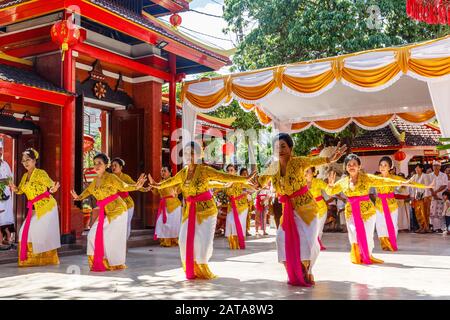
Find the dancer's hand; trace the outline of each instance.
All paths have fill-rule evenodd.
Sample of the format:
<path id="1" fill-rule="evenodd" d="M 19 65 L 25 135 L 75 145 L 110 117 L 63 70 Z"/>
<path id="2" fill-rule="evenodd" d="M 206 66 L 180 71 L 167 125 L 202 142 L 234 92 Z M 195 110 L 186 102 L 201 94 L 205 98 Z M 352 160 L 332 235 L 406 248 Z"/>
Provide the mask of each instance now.
<path id="1" fill-rule="evenodd" d="M 142 188 L 145 183 L 147 179 L 145 174 L 141 174 L 136 184 L 136 188 L 138 189 Z"/>
<path id="2" fill-rule="evenodd" d="M 330 171 L 328 174 L 328 184 L 330 187 L 334 186 L 336 179 L 336 172 L 334 171 Z"/>
<path id="3" fill-rule="evenodd" d="M 329 157 L 328 158 L 329 162 L 332 163 L 337 161 L 344 155 L 347 150 L 347 146 L 345 145 L 341 146 L 340 142 L 339 142 L 334 153 Z"/>
<path id="4" fill-rule="evenodd" d="M 60 185 L 60 183 L 59 182 L 55 182 L 53 186 L 53 188 L 52 186 L 49 190 L 49 192 L 53 194 L 54 193 L 59 189 Z"/>
<path id="5" fill-rule="evenodd" d="M 250 186 L 251 185 L 256 188 L 260 187 L 260 185 L 258 179 L 257 171 L 256 170 L 251 173 L 252 174 L 248 177 L 247 182 Z"/>
<path id="6" fill-rule="evenodd" d="M 79 195 L 73 190 L 70 191 L 70 192 L 74 200 L 76 201 L 80 200 L 79 197 Z"/>
<path id="7" fill-rule="evenodd" d="M 9 184 L 10 189 L 14 192 L 18 192 L 18 189 L 16 185 L 11 181 Z"/>
<path id="8" fill-rule="evenodd" d="M 150 173 L 146 176 L 148 176 L 149 182 L 151 185 L 155 185 L 156 183 L 156 182 L 153 178 Z"/>

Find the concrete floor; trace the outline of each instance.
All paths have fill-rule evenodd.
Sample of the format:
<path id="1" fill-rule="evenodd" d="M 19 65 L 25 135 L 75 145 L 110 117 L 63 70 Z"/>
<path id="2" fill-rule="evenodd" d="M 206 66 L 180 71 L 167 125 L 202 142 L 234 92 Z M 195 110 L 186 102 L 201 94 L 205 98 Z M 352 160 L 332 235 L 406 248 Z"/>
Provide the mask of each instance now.
<path id="1" fill-rule="evenodd" d="M 127 258 L 128 269 L 101 274 L 89 272 L 86 256 L 76 256 L 62 257 L 60 266 L 20 269 L 14 264 L 0 265 L 0 298 L 5 299 L 450 299 L 450 238 L 439 234 L 399 234 L 400 251 L 396 253 L 382 253 L 377 242 L 374 256 L 385 260 L 385 264 L 368 266 L 352 265 L 349 260 L 349 246 L 346 234 L 328 233 L 324 234 L 324 243 L 329 249 L 321 253 L 314 270 L 317 285 L 313 288 L 300 288 L 287 285 L 284 268 L 277 261 L 274 230 L 271 230 L 271 235 L 266 237 L 249 238 L 246 251 L 230 251 L 224 238 L 216 238 L 214 253 L 209 267 L 220 277 L 211 281 L 198 280 L 186 281 L 180 265 L 178 248 L 161 248 L 157 246 L 130 249 Z"/>

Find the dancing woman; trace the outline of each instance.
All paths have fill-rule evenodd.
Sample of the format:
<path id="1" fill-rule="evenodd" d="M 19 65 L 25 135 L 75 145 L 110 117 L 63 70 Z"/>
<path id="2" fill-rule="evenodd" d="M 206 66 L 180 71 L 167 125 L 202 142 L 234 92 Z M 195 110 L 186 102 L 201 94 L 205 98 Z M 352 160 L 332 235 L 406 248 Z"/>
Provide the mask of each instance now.
<path id="1" fill-rule="evenodd" d="M 348 199 L 345 209 L 345 213 L 349 239 L 351 246 L 351 262 L 357 264 L 362 264 L 383 263 L 383 261 L 373 257 L 372 252 L 374 245 L 373 237 L 376 218 L 376 212 L 374 204 L 370 201 L 369 194 L 370 188 L 375 187 L 385 187 L 408 186 L 420 187 L 425 188 L 425 185 L 415 184 L 409 184 L 408 182 L 396 180 L 389 178 L 380 177 L 368 174 L 362 171 L 360 158 L 354 154 L 349 154 L 344 161 L 344 166 L 347 176 L 335 182 L 336 172 L 331 172 L 328 177 L 328 186 L 326 190 L 327 194 L 332 195 L 342 192 Z"/>
<path id="2" fill-rule="evenodd" d="M 179 236 L 179 244 L 182 263 L 185 270 L 187 279 L 211 279 L 216 277 L 209 269 L 208 263 L 213 251 L 213 243 L 218 211 L 210 190 L 210 181 L 225 182 L 237 182 L 244 183 L 249 180 L 246 178 L 228 174 L 214 169 L 204 164 L 198 164 L 197 157 L 202 151 L 200 146 L 196 142 L 192 142 L 184 148 L 183 154 L 186 166 L 173 177 L 159 183 L 160 184 L 150 184 L 157 189 L 162 189 L 179 185 L 181 189 L 186 204 L 183 210 L 182 224 Z M 149 176 L 150 182 L 154 180 Z M 249 179 L 253 179 L 252 175 Z"/>
<path id="3" fill-rule="evenodd" d="M 255 235 L 259 234 L 259 228 L 261 228 L 263 232 L 263 235 L 269 235 L 266 231 L 266 227 L 267 217 L 269 210 L 269 205 L 272 194 L 270 190 L 270 186 L 268 185 L 258 190 L 255 200 Z"/>
<path id="4" fill-rule="evenodd" d="M 376 212 L 376 229 L 382 250 L 389 251 L 397 251 L 398 249 L 397 243 L 398 225 L 398 204 L 394 194 L 395 188 L 394 186 L 381 186 L 375 188 L 377 193 L 376 204 L 375 202 Z M 379 162 L 379 172 L 381 173 L 381 177 L 388 178 L 400 181 L 406 181 L 406 179 L 391 174 L 390 172 L 393 166 L 392 159 L 387 156 L 383 156 Z"/>
<path id="5" fill-rule="evenodd" d="M 326 249 L 321 241 L 323 233 L 323 229 L 327 218 L 327 214 L 328 208 L 323 196 L 323 192 L 325 192 L 327 185 L 324 181 L 315 177 L 316 169 L 312 167 L 306 170 L 305 174 L 307 185 L 318 206 L 318 213 L 317 211 L 318 219 L 318 230 L 319 228 L 318 240 L 321 251 Z"/>
<path id="6" fill-rule="evenodd" d="M 125 183 L 114 174 L 107 172 L 107 169 L 110 165 L 109 157 L 101 153 L 94 156 L 94 169 L 97 175 L 90 185 L 79 195 L 73 190 L 71 191 L 74 201 L 80 201 L 92 195 L 96 198 L 99 209 L 99 215 L 97 220 L 91 228 L 88 235 L 88 241 L 87 252 L 89 265 L 92 271 L 102 272 L 108 270 L 116 270 L 125 268 L 126 256 L 128 209 L 126 204 L 119 194 L 122 192 L 127 192 L 139 190 L 146 181 L 145 175 L 141 175 L 135 185 Z"/>
<path id="7" fill-rule="evenodd" d="M 230 201 L 228 205 L 227 211 L 225 235 L 228 239 L 230 249 L 245 249 L 245 244 L 246 226 L 248 211 L 248 203 L 246 189 L 252 188 L 252 186 L 246 183 L 233 183 L 225 189 L 225 194 L 229 197 Z M 226 168 L 227 173 L 231 175 L 236 175 L 236 167 L 230 163 Z"/>
<path id="8" fill-rule="evenodd" d="M 281 132 L 273 140 L 274 155 L 278 156 L 278 161 L 272 163 L 258 180 L 260 185 L 265 186 L 270 180 L 283 206 L 282 220 L 277 231 L 278 260 L 285 265 L 288 274 L 289 284 L 299 286 L 310 286 L 314 284 L 314 279 L 312 273 L 312 268 L 320 251 L 317 239 L 318 235 L 317 203 L 308 188 L 305 176 L 305 170 L 311 167 L 323 165 L 338 160 L 346 150 L 346 146 L 338 146 L 335 153 L 330 157 L 296 157 L 292 155 L 294 143 L 290 135 Z"/>
<path id="9" fill-rule="evenodd" d="M 27 205 L 28 211 L 26 219 L 19 232 L 19 256 L 18 263 L 19 267 L 39 266 L 48 265 L 55 265 L 59 264 L 59 260 L 57 252 L 57 248 L 61 247 L 60 239 L 59 222 L 57 203 L 51 194 L 55 193 L 60 186 L 58 182 L 52 181 L 46 172 L 36 167 L 36 163 L 39 158 L 39 153 L 32 148 L 27 148 L 22 155 L 22 163 L 27 171 L 23 176 L 17 188 L 11 181 L 10 186 L 11 190 L 17 194 L 25 194 L 28 200 Z"/>
<path id="10" fill-rule="evenodd" d="M 112 173 L 116 175 L 121 180 L 127 184 L 131 185 L 135 185 L 136 183 L 130 176 L 126 174 L 122 171 L 125 165 L 125 161 L 120 158 L 114 158 L 111 162 L 111 167 Z M 135 205 L 133 200 L 129 193 L 130 192 L 118 192 L 119 196 L 123 199 L 127 206 L 128 210 L 127 209 L 128 214 L 127 227 L 127 239 L 129 239 L 131 232 L 131 225 L 132 219 L 134 212 L 134 207 Z M 142 188 L 138 191 L 145 192 L 150 189 Z"/>
<path id="11" fill-rule="evenodd" d="M 180 230 L 181 222 L 182 205 L 180 200 L 178 199 L 178 195 L 181 191 L 178 185 L 152 191 L 160 196 L 160 202 L 156 222 L 154 238 L 155 240 L 160 239 L 160 245 L 164 247 L 178 246 L 178 238 Z M 161 178 L 163 182 L 171 177 L 171 170 L 169 166 L 163 166 L 161 170 Z M 154 181 L 150 181 L 151 183 L 155 183 Z"/>

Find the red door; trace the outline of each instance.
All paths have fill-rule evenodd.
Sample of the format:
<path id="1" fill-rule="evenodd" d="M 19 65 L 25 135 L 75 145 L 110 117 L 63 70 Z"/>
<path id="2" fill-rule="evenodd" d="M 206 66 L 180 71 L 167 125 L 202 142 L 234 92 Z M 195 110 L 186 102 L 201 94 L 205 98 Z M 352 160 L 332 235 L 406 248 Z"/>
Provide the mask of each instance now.
<path id="1" fill-rule="evenodd" d="M 132 109 L 130 110 L 121 110 L 112 112 L 111 131 L 111 159 L 118 157 L 122 158 L 125 162 L 125 166 L 123 172 L 127 174 L 135 180 L 144 172 L 143 136 L 144 131 L 143 122 L 144 109 Z M 133 229 L 144 227 L 144 211 L 145 193 L 137 192 L 130 193 L 135 203 L 135 206 L 132 224 Z"/>

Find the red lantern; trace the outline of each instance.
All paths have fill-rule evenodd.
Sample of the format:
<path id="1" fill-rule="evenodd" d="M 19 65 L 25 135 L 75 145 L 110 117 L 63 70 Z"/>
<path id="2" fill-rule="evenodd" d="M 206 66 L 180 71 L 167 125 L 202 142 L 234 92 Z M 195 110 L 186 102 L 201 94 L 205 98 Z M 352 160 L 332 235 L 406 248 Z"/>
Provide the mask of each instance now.
<path id="1" fill-rule="evenodd" d="M 224 155 L 229 156 L 233 154 L 235 150 L 234 146 L 231 142 L 227 142 L 229 143 L 225 143 L 222 147 L 222 151 Z"/>
<path id="2" fill-rule="evenodd" d="M 94 144 L 95 142 L 93 137 L 85 134 L 84 136 L 83 143 L 83 152 L 86 153 L 93 150 L 94 148 Z"/>
<path id="3" fill-rule="evenodd" d="M 80 39 L 80 31 L 79 27 L 69 20 L 61 20 L 53 25 L 51 29 L 51 33 L 52 41 L 60 45 L 62 53 L 62 60 L 64 60 L 65 52 L 71 47 L 78 43 Z"/>
<path id="4" fill-rule="evenodd" d="M 450 0 L 407 0 L 406 7 L 406 11 L 409 16 L 414 19 L 420 21 L 430 24 L 446 24 L 450 25 Z"/>
<path id="5" fill-rule="evenodd" d="M 175 13 L 170 16 L 170 22 L 174 28 L 177 28 L 180 24 L 181 26 L 182 20 L 181 16 L 176 13 Z"/>
<path id="6" fill-rule="evenodd" d="M 394 159 L 399 162 L 403 161 L 406 157 L 406 153 L 400 150 L 398 150 L 394 155 Z"/>

